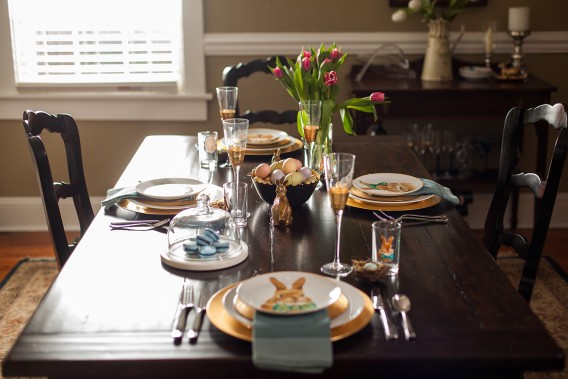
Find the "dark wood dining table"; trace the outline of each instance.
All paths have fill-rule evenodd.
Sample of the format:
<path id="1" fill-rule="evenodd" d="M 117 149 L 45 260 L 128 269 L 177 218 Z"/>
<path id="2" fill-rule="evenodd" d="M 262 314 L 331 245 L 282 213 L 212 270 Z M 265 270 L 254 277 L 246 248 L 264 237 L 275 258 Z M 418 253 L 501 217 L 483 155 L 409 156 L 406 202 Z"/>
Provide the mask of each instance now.
<path id="1" fill-rule="evenodd" d="M 133 231 L 111 230 L 108 223 L 119 218 L 131 219 L 149 217 L 116 207 L 107 212 L 100 211 L 75 251 L 52 285 L 28 324 L 3 363 L 3 373 L 7 376 L 46 376 L 51 378 L 130 377 L 166 378 L 173 377 L 290 377 L 290 373 L 264 371 L 254 367 L 251 356 L 251 343 L 224 334 L 206 319 L 198 343 L 174 345 L 170 336 L 173 319 L 184 277 L 188 277 L 195 285 L 212 284 L 220 288 L 263 273 L 292 270 L 318 273 L 321 265 L 332 260 L 334 252 L 335 219 L 323 184 L 306 203 L 293 209 L 293 223 L 284 229 L 270 225 L 270 206 L 262 201 L 254 190 L 249 191 L 248 205 L 251 216 L 241 238 L 248 244 L 249 256 L 245 261 L 227 269 L 201 272 L 176 269 L 161 263 L 160 254 L 167 247 L 167 235 L 160 231 Z M 378 314 L 373 315 L 370 322 L 357 333 L 333 343 L 333 367 L 321 374 L 327 378 L 344 377 L 413 377 L 492 378 L 519 377 L 524 370 L 552 370 L 564 367 L 564 354 L 457 211 L 445 201 L 417 212 L 426 214 L 448 214 L 449 223 L 403 227 L 399 275 L 379 284 L 390 293 L 397 291 L 408 295 L 412 301 L 411 318 L 418 337 L 412 341 L 386 341 Z M 118 182 L 117 187 L 131 186 L 143 180 L 165 177 L 195 177 L 200 174 L 194 136 L 162 136 L 146 137 Z M 394 172 L 428 178 L 428 173 L 401 138 L 394 136 L 336 138 L 333 150 L 357 154 L 355 176 L 376 172 Z M 376 220 L 370 210 L 348 207 L 343 217 L 341 259 L 348 262 L 354 256 L 369 256 L 371 247 L 371 223 Z M 245 174 L 261 162 L 270 162 L 270 156 L 247 156 L 241 172 L 241 180 L 251 181 Z M 218 186 L 231 179 L 230 168 L 218 168 L 210 178 Z M 369 294 L 373 286 L 350 276 L 342 279 Z M 288 155 L 301 157 L 301 150 Z"/>

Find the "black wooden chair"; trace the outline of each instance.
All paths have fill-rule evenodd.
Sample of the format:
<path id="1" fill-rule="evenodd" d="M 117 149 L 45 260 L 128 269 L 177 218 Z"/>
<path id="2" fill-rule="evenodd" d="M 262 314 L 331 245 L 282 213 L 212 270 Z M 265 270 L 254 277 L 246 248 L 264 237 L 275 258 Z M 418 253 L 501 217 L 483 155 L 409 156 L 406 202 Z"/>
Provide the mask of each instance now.
<path id="1" fill-rule="evenodd" d="M 530 302 L 543 249 L 550 223 L 567 152 L 568 138 L 566 110 L 562 104 L 550 105 L 546 104 L 530 109 L 517 107 L 510 110 L 505 119 L 497 184 L 487 216 L 484 228 L 483 242 L 495 259 L 501 246 L 511 246 L 525 262 L 523 268 L 518 291 L 526 301 Z M 536 174 L 522 172 L 519 168 L 519 149 L 525 125 L 532 125 L 536 128 L 554 128 L 557 132 L 556 142 L 549 164 L 548 171 L 542 181 Z M 529 187 L 535 196 L 535 215 L 534 226 L 529 239 L 504 228 L 504 217 L 511 192 L 517 187 Z M 529 142 L 525 139 L 524 143 Z"/>
<path id="2" fill-rule="evenodd" d="M 28 110 L 23 113 L 23 124 L 36 170 L 37 177 L 43 202 L 45 214 L 50 234 L 55 251 L 58 265 L 60 269 L 64 266 L 79 240 L 69 243 L 65 230 L 59 206 L 59 199 L 72 197 L 80 226 L 80 233 L 82 237 L 94 218 L 94 213 L 89 198 L 83 168 L 79 134 L 77 126 L 73 118 L 69 115 L 63 114 L 53 115 L 43 112 L 36 112 Z M 60 134 L 64 144 L 66 153 L 69 179 L 70 183 L 60 182 L 54 182 L 50 164 L 44 144 L 41 138 L 41 134 L 44 130 Z"/>
<path id="3" fill-rule="evenodd" d="M 256 73 L 263 73 L 273 75 L 268 67 L 275 67 L 276 63 L 276 56 L 254 60 L 247 63 L 240 63 L 234 66 L 229 66 L 224 69 L 222 77 L 224 86 L 229 86 L 238 87 L 238 83 L 240 79 L 246 78 Z M 262 123 L 277 124 L 296 123 L 298 110 L 287 110 L 280 112 L 273 110 L 262 110 L 254 111 L 248 110 L 241 114 L 238 102 L 237 104 L 235 117 L 245 118 L 248 119 L 250 124 L 262 122 Z M 278 56 L 279 60 L 286 65 L 286 57 L 282 56 Z"/>

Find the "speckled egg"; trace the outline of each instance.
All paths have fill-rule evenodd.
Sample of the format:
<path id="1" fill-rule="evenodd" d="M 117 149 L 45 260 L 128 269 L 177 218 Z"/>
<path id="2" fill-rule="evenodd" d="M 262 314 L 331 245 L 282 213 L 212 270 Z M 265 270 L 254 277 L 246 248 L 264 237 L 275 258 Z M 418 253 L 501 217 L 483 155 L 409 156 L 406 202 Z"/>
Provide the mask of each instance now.
<path id="1" fill-rule="evenodd" d="M 290 173 L 285 176 L 285 180 L 287 183 L 287 185 L 295 186 L 300 184 L 303 183 L 304 179 L 303 175 L 301 173 L 297 172 L 293 172 L 291 173 Z"/>
<path id="2" fill-rule="evenodd" d="M 263 178 L 263 179 L 269 176 L 271 172 L 270 166 L 266 163 L 260 163 L 255 169 L 255 176 L 258 177 Z"/>
<path id="3" fill-rule="evenodd" d="M 285 177 L 285 173 L 280 169 L 277 169 L 273 171 L 271 175 L 271 181 L 272 183 L 276 183 L 279 180 Z"/>
<path id="4" fill-rule="evenodd" d="M 271 163 L 270 168 L 271 172 L 273 172 L 278 169 L 282 170 L 283 160 L 279 160 L 281 161 Z"/>
<path id="5" fill-rule="evenodd" d="M 284 162 L 282 166 L 282 169 L 285 174 L 289 174 L 293 172 L 296 172 L 298 168 L 297 165 L 296 159 L 292 158 L 287 158 Z"/>
<path id="6" fill-rule="evenodd" d="M 369 262 L 365 264 L 363 268 L 366 270 L 371 271 L 376 271 L 378 268 L 377 264 L 376 264 L 372 262 Z"/>
<path id="7" fill-rule="evenodd" d="M 304 178 L 304 180 L 306 180 L 310 178 L 312 174 L 312 170 L 310 168 L 306 167 L 301 167 L 298 171 Z"/>

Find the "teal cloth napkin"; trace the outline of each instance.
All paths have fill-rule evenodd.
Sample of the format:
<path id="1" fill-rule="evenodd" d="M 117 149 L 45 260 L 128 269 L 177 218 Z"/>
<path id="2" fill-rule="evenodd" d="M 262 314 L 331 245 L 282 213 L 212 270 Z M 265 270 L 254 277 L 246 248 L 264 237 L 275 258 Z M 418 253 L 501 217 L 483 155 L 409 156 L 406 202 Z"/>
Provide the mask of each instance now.
<path id="1" fill-rule="evenodd" d="M 330 324 L 327 308 L 319 311 L 307 314 L 292 316 L 285 316 L 273 315 L 261 312 L 255 312 L 253 323 L 253 339 L 252 343 L 253 355 L 253 362 L 256 367 L 263 369 L 282 371 L 308 373 L 321 373 L 327 368 L 332 367 L 333 359 Z"/>
<path id="2" fill-rule="evenodd" d="M 421 178 L 424 185 L 421 189 L 411 194 L 413 195 L 434 194 L 450 202 L 455 205 L 459 205 L 459 201 L 458 197 L 453 194 L 450 189 L 432 180 Z"/>
<path id="3" fill-rule="evenodd" d="M 144 196 L 138 193 L 135 187 L 125 187 L 123 188 L 115 188 L 107 190 L 107 195 L 105 199 L 101 202 L 101 206 L 106 210 L 107 210 L 124 199 L 130 199 L 143 198 Z"/>

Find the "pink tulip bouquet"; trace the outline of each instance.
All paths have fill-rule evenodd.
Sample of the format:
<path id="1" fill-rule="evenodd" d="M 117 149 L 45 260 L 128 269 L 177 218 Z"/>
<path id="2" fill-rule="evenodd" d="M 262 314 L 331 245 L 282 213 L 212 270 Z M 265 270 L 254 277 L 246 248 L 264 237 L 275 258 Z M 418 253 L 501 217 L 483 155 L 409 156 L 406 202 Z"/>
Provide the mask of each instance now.
<path id="1" fill-rule="evenodd" d="M 351 109 L 374 114 L 375 121 L 377 117 L 377 113 L 374 105 L 388 101 L 384 93 L 376 92 L 367 97 L 361 98 L 353 98 L 337 103 L 336 98 L 339 91 L 339 81 L 338 71 L 347 56 L 334 44 L 326 49 L 323 43 L 317 51 L 312 48 L 308 50 L 303 49 L 295 62 L 288 58 L 287 65 L 277 59 L 276 67 L 270 67 L 271 71 L 293 98 L 298 102 L 305 100 L 322 100 L 321 124 L 317 137 L 325 138 L 332 121 L 333 114 L 339 110 L 344 130 L 348 134 L 354 135 L 353 119 L 349 111 Z M 303 130 L 298 122 L 298 131 L 303 137 Z"/>

